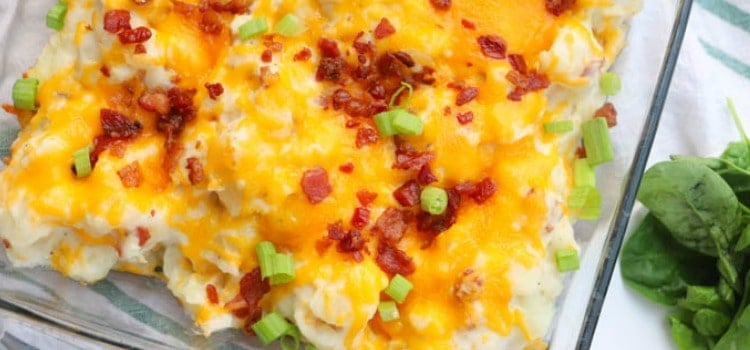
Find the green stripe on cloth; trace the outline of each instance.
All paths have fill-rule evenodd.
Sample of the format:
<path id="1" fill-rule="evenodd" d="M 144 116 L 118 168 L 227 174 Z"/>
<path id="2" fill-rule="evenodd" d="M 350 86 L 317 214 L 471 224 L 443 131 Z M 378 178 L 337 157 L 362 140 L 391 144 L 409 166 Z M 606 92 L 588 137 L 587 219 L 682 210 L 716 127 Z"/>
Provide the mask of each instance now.
<path id="1" fill-rule="evenodd" d="M 747 32 L 750 32 L 750 14 L 744 11 L 736 6 L 729 3 L 725 0 L 696 0 L 697 3 L 706 10 L 712 13 L 727 22 Z"/>
<path id="2" fill-rule="evenodd" d="M 19 130 L 20 129 L 11 127 L 11 128 L 0 129 L 0 159 L 10 156 L 10 148 L 13 142 L 17 137 Z"/>
<path id="3" fill-rule="evenodd" d="M 700 43 L 709 55 L 717 60 L 722 64 L 731 70 L 744 77 L 750 80 L 750 65 L 747 64 L 733 57 L 727 53 L 720 49 L 713 46 L 707 42 L 702 39 L 699 39 Z"/>
<path id="4" fill-rule="evenodd" d="M 107 298 L 115 307 L 160 333 L 171 336 L 186 344 L 189 344 L 190 334 L 183 326 L 171 319 L 155 311 L 145 304 L 141 303 L 125 293 L 115 285 L 107 280 L 103 280 L 94 284 L 90 285 L 90 289 Z"/>

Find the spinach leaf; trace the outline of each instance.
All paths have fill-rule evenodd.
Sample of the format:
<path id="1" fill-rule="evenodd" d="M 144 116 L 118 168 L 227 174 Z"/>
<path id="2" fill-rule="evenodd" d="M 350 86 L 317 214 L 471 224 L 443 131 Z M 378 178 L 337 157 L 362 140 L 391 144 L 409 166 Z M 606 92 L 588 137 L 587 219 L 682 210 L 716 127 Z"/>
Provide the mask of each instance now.
<path id="1" fill-rule="evenodd" d="M 626 285 L 654 302 L 667 305 L 675 305 L 680 298 L 685 296 L 688 285 L 711 285 L 717 283 L 716 259 L 698 253 L 684 247 L 673 239 L 664 227 L 653 215 L 648 214 L 624 244 L 620 259 L 620 269 Z"/>
<path id="2" fill-rule="evenodd" d="M 677 345 L 679 350 L 709 350 L 708 340 L 684 323 L 675 317 L 670 317 L 669 320 L 670 321 L 672 337 Z"/>
<path id="3" fill-rule="evenodd" d="M 679 159 L 672 161 L 657 163 L 644 174 L 637 198 L 649 209 L 652 214 L 662 222 L 676 240 L 685 246 L 707 255 L 718 256 L 719 249 L 728 247 L 717 247 L 711 231 L 717 232 L 724 236 L 727 242 L 732 242 L 738 234 L 741 221 L 740 203 L 729 185 L 716 173 L 704 164 L 686 159 Z"/>
<path id="4" fill-rule="evenodd" d="M 714 337 L 722 335 L 727 329 L 731 321 L 729 317 L 723 313 L 710 309 L 705 308 L 697 311 L 694 316 L 692 322 L 697 332 L 702 335 L 708 337 Z"/>
<path id="5" fill-rule="evenodd" d="M 729 328 L 719 340 L 713 349 L 714 350 L 745 350 L 750 344 L 750 306 L 747 305 L 750 303 L 750 271 L 747 271 L 745 278 L 745 288 L 743 297 L 733 321 Z"/>

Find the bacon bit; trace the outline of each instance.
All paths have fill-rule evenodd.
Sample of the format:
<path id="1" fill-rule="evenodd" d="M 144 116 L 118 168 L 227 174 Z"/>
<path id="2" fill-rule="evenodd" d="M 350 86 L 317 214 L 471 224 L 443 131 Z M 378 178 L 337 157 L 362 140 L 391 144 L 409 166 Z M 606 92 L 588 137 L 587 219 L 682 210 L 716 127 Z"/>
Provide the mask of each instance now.
<path id="1" fill-rule="evenodd" d="M 195 93 L 195 89 L 182 89 L 175 87 L 166 92 L 170 102 L 170 110 L 167 114 L 158 116 L 156 127 L 157 131 L 165 135 L 165 145 L 166 153 L 163 165 L 164 169 L 169 173 L 178 163 L 177 159 L 184 149 L 178 141 L 179 136 L 184 129 L 185 125 L 195 117 L 195 108 L 193 105 L 193 96 Z"/>
<path id="2" fill-rule="evenodd" d="M 456 105 L 461 106 L 472 101 L 478 96 L 479 92 L 478 88 L 474 87 L 466 87 L 461 90 L 458 94 L 456 100 Z"/>
<path id="3" fill-rule="evenodd" d="M 321 38 L 318 42 L 318 48 L 320 49 L 321 53 L 324 58 L 337 58 L 341 56 L 341 53 L 336 42 L 332 40 Z"/>
<path id="4" fill-rule="evenodd" d="M 450 115 L 452 111 L 451 107 L 449 106 L 445 106 L 443 110 L 443 114 L 446 116 Z"/>
<path id="5" fill-rule="evenodd" d="M 108 66 L 103 66 L 100 69 L 100 73 L 101 71 L 102 75 L 108 78 L 112 75 L 111 74 L 110 70 Z"/>
<path id="6" fill-rule="evenodd" d="M 107 109 L 100 109 L 100 120 L 105 137 L 128 139 L 136 136 L 141 132 L 142 124 L 136 120 L 130 120 L 123 115 L 115 111 Z"/>
<path id="7" fill-rule="evenodd" d="M 143 178 L 141 168 L 140 170 L 139 162 L 135 161 L 120 169 L 117 173 L 120 178 L 121 182 L 125 188 L 135 188 L 139 187 L 142 183 Z"/>
<path id="8" fill-rule="evenodd" d="M 257 313 L 261 310 L 258 304 L 264 295 L 270 291 L 270 285 L 268 279 L 263 280 L 261 277 L 260 267 L 257 267 L 250 272 L 244 275 L 240 281 L 240 294 L 247 304 L 250 316 L 255 317 Z"/>
<path id="9" fill-rule="evenodd" d="M 437 177 L 433 174 L 429 165 L 430 164 L 424 164 L 420 169 L 417 176 L 417 181 L 419 184 L 424 186 L 437 181 Z"/>
<path id="10" fill-rule="evenodd" d="M 223 85 L 220 83 L 207 83 L 204 85 L 208 92 L 209 96 L 211 99 L 215 100 L 220 96 L 223 94 L 224 90 Z"/>
<path id="11" fill-rule="evenodd" d="M 191 157 L 187 159 L 187 163 L 186 168 L 189 172 L 188 176 L 190 181 L 192 185 L 196 185 L 203 181 L 204 177 L 204 173 L 202 164 L 200 160 L 196 157 Z"/>
<path id="12" fill-rule="evenodd" d="M 396 139 L 397 147 L 395 152 L 396 156 L 396 161 L 393 167 L 397 169 L 407 170 L 420 168 L 434 158 L 434 154 L 430 152 L 419 152 L 411 146 L 399 139 Z"/>
<path id="13" fill-rule="evenodd" d="M 484 56 L 494 59 L 504 59 L 506 55 L 507 45 L 504 39 L 499 36 L 495 35 L 482 35 L 477 38 L 477 41 Z"/>
<path id="14" fill-rule="evenodd" d="M 338 110 L 345 106 L 352 98 L 351 94 L 345 89 L 340 88 L 335 90 L 332 96 L 332 105 L 334 110 Z"/>
<path id="15" fill-rule="evenodd" d="M 478 204 L 482 204 L 492 196 L 497 190 L 497 185 L 492 178 L 485 178 L 476 184 L 476 188 L 474 192 L 470 195 Z"/>
<path id="16" fill-rule="evenodd" d="M 512 68 L 522 74 L 527 74 L 528 70 L 527 65 L 523 56 L 519 54 L 509 54 L 508 56 L 508 60 Z"/>
<path id="17" fill-rule="evenodd" d="M 123 30 L 127 30 L 131 29 L 130 22 L 131 16 L 129 11 L 123 10 L 110 10 L 105 13 L 103 23 L 103 27 L 105 31 L 115 34 Z"/>
<path id="18" fill-rule="evenodd" d="M 360 124 L 360 122 L 353 119 L 348 119 L 345 125 L 346 128 L 354 128 L 359 126 Z"/>
<path id="19" fill-rule="evenodd" d="M 401 240 L 407 228 L 407 222 L 410 216 L 410 212 L 392 208 L 387 208 L 376 221 L 373 227 L 373 231 L 378 232 L 380 235 L 381 239 L 390 244 L 395 244 Z"/>
<path id="20" fill-rule="evenodd" d="M 368 127 L 363 127 L 358 129 L 356 137 L 356 147 L 359 148 L 366 146 L 364 145 L 372 144 L 376 143 L 379 139 L 379 134 L 375 129 Z"/>
<path id="21" fill-rule="evenodd" d="M 575 154 L 576 158 L 581 159 L 583 159 L 587 157 L 586 151 L 584 146 L 580 146 L 576 148 Z"/>
<path id="22" fill-rule="evenodd" d="M 476 301 L 480 297 L 484 281 L 480 274 L 472 269 L 465 269 L 458 277 L 453 286 L 453 295 L 460 301 L 466 303 Z"/>
<path id="23" fill-rule="evenodd" d="M 124 44 L 128 44 L 141 43 L 146 41 L 151 38 L 152 34 L 150 29 L 142 26 L 134 29 L 126 29 L 122 31 L 118 34 L 118 38 L 120 42 Z"/>
<path id="24" fill-rule="evenodd" d="M 395 29 L 387 18 L 382 18 L 379 23 L 376 27 L 373 34 L 375 39 L 382 39 L 389 36 L 394 34 L 396 31 Z"/>
<path id="25" fill-rule="evenodd" d="M 212 304 L 217 304 L 219 303 L 219 299 L 218 294 L 216 287 L 212 284 L 208 284 L 206 287 L 206 296 L 208 301 Z"/>
<path id="26" fill-rule="evenodd" d="M 248 0 L 210 0 L 209 3 L 211 9 L 218 12 L 225 12 L 233 14 L 241 14 L 247 12 L 248 8 Z"/>
<path id="27" fill-rule="evenodd" d="M 333 240 L 326 238 L 324 238 L 317 241 L 316 240 L 315 248 L 319 255 L 323 255 L 330 247 L 334 242 Z"/>
<path id="28" fill-rule="evenodd" d="M 312 53 L 310 49 L 306 47 L 305 47 L 293 56 L 293 60 L 296 61 L 306 61 L 310 59 L 312 55 Z"/>
<path id="29" fill-rule="evenodd" d="M 151 237 L 150 231 L 146 228 L 139 226 L 136 228 L 136 232 L 138 239 L 138 243 L 140 247 L 143 247 Z"/>
<path id="30" fill-rule="evenodd" d="M 273 52 L 269 49 L 267 49 L 263 51 L 261 55 L 261 60 L 266 63 L 270 63 L 271 62 L 273 57 Z"/>
<path id="31" fill-rule="evenodd" d="M 334 58 L 330 57 L 324 57 L 320 62 L 317 69 L 316 74 L 316 79 L 319 81 L 324 80 L 335 81 L 339 80 L 346 65 L 346 62 L 343 58 L 339 57 Z"/>
<path id="32" fill-rule="evenodd" d="M 461 197 L 458 191 L 452 187 L 446 190 L 448 197 L 448 203 L 445 213 L 438 215 L 431 215 L 426 212 L 420 212 L 417 216 L 417 228 L 419 231 L 429 233 L 435 236 L 448 229 L 457 221 L 457 212 L 461 201 Z M 431 242 L 431 239 L 427 244 L 428 246 Z"/>
<path id="33" fill-rule="evenodd" d="M 369 220 L 370 213 L 369 209 L 362 207 L 356 207 L 350 222 L 352 226 L 358 229 L 362 229 L 368 224 Z"/>
<path id="34" fill-rule="evenodd" d="M 406 207 L 415 205 L 420 202 L 420 188 L 418 183 L 414 180 L 409 180 L 394 191 L 393 194 L 394 198 L 399 202 L 399 204 Z"/>
<path id="35" fill-rule="evenodd" d="M 514 90 L 507 95 L 508 99 L 514 101 L 520 101 L 523 95 L 529 92 L 547 88 L 550 84 L 549 79 L 542 73 L 533 70 L 523 73 L 517 70 L 512 70 L 506 74 L 506 79 L 516 86 Z M 526 69 L 525 60 L 524 62 L 521 57 L 516 64 L 517 64 L 519 68 Z M 520 63 L 522 60 L 523 64 Z"/>
<path id="36" fill-rule="evenodd" d="M 352 253 L 353 258 L 358 262 L 362 261 L 363 257 L 361 251 L 365 248 L 366 240 L 362 238 L 360 231 L 354 229 L 348 231 L 344 231 L 342 222 L 340 221 L 333 224 L 329 224 L 327 229 L 328 233 L 327 240 L 338 241 L 337 251 L 344 253 Z"/>
<path id="37" fill-rule="evenodd" d="M 407 276 L 413 273 L 416 269 L 412 260 L 404 251 L 386 244 L 381 243 L 378 247 L 378 253 L 376 257 L 376 262 L 381 269 L 385 272 L 392 275 L 399 274 Z"/>
<path id="38" fill-rule="evenodd" d="M 476 24 L 473 22 L 466 19 L 461 19 L 461 23 L 463 27 L 469 30 L 475 30 L 476 28 Z"/>
<path id="39" fill-rule="evenodd" d="M 354 168 L 354 167 L 353 163 L 349 162 L 345 163 L 338 167 L 340 171 L 347 174 L 351 174 L 353 172 Z"/>
<path id="40" fill-rule="evenodd" d="M 362 206 L 366 207 L 374 201 L 377 197 L 377 193 L 370 192 L 365 190 L 361 190 L 356 193 L 356 196 L 359 202 Z"/>
<path id="41" fill-rule="evenodd" d="M 3 244 L 6 250 L 7 249 L 11 249 L 11 243 L 6 239 L 2 239 Z"/>
<path id="42" fill-rule="evenodd" d="M 136 54 L 144 54 L 147 52 L 145 47 L 144 45 L 139 43 L 135 45 L 134 52 Z"/>
<path id="43" fill-rule="evenodd" d="M 441 11 L 445 11 L 451 8 L 451 0 L 430 0 L 430 2 L 434 8 Z"/>
<path id="44" fill-rule="evenodd" d="M 611 102 L 607 102 L 594 112 L 594 117 L 603 117 L 606 119 L 608 127 L 613 127 L 617 125 L 617 111 L 614 106 Z"/>
<path id="45" fill-rule="evenodd" d="M 357 98 L 353 98 L 347 102 L 344 106 L 344 110 L 349 116 L 354 117 L 368 117 L 370 112 L 368 104 L 362 99 Z"/>
<path id="46" fill-rule="evenodd" d="M 469 111 L 468 111 L 464 113 L 458 113 L 456 117 L 459 123 L 463 125 L 467 124 L 473 121 L 474 117 L 474 116 L 473 112 Z"/>
<path id="47" fill-rule="evenodd" d="M 165 92 L 160 90 L 146 90 L 141 96 L 138 100 L 139 106 L 145 110 L 151 112 L 155 112 L 161 115 L 169 113 L 170 107 L 170 102 L 169 98 Z"/>
<path id="48" fill-rule="evenodd" d="M 386 98 L 387 92 L 385 88 L 381 83 L 377 81 L 373 81 L 367 91 L 370 95 L 371 96 L 376 99 L 383 100 Z"/>
<path id="49" fill-rule="evenodd" d="M 210 35 L 217 35 L 221 33 L 223 29 L 223 24 L 220 16 L 217 12 L 213 11 L 206 11 L 202 12 L 199 25 L 200 30 Z"/>
<path id="50" fill-rule="evenodd" d="M 476 189 L 476 185 L 474 183 L 470 182 L 467 181 L 455 186 L 454 189 L 461 195 L 469 195 L 473 193 Z"/>
<path id="51" fill-rule="evenodd" d="M 328 225 L 327 228 L 328 234 L 327 238 L 333 240 L 340 240 L 344 238 L 347 232 L 343 229 L 343 225 L 342 221 L 338 221 L 336 222 Z"/>
<path id="52" fill-rule="evenodd" d="M 324 199 L 332 192 L 332 188 L 326 170 L 318 166 L 305 171 L 301 180 L 301 186 L 310 203 L 312 204 L 316 204 L 320 202 Z"/>
<path id="53" fill-rule="evenodd" d="M 577 0 L 545 0 L 545 6 L 546 10 L 551 14 L 555 16 L 559 16 L 560 15 L 567 10 L 572 8 L 575 4 Z"/>

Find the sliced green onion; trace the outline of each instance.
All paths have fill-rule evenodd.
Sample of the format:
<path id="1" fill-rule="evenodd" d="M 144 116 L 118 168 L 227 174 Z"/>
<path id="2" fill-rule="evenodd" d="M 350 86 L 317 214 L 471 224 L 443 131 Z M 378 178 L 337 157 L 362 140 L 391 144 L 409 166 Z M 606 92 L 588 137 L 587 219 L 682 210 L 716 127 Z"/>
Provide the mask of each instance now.
<path id="1" fill-rule="evenodd" d="M 595 219 L 599 217 L 601 210 L 601 195 L 595 186 L 581 186 L 579 187 L 574 187 L 571 192 L 568 198 L 568 205 L 578 219 L 589 220 Z"/>
<path id="2" fill-rule="evenodd" d="M 394 105 L 398 97 L 403 91 L 408 89 L 408 95 L 407 99 L 404 104 L 404 105 L 408 105 L 411 98 L 413 94 L 413 88 L 411 84 L 405 82 L 401 82 L 401 85 L 392 95 L 389 102 L 389 109 L 393 109 L 395 106 Z"/>
<path id="3" fill-rule="evenodd" d="M 393 129 L 399 134 L 414 136 L 422 134 L 424 126 L 424 124 L 420 118 L 415 115 L 410 113 L 403 109 L 395 109 L 391 111 L 394 115 L 392 122 Z"/>
<path id="4" fill-rule="evenodd" d="M 400 317 L 398 309 L 396 303 L 393 301 L 381 301 L 378 306 L 378 312 L 380 317 L 382 321 L 387 322 L 398 320 Z"/>
<path id="5" fill-rule="evenodd" d="M 440 215 L 446 210 L 448 202 L 447 192 L 444 189 L 432 186 L 426 186 L 422 191 L 420 195 L 420 201 L 421 207 L 424 211 L 429 213 L 433 215 Z"/>
<path id="6" fill-rule="evenodd" d="M 413 287 L 413 284 L 407 279 L 400 274 L 396 274 L 391 280 L 388 285 L 384 292 L 388 295 L 394 300 L 400 304 L 404 302 L 410 291 Z"/>
<path id="7" fill-rule="evenodd" d="M 389 137 L 394 135 L 397 133 L 393 127 L 393 120 L 395 115 L 390 111 L 385 111 L 374 115 L 373 119 L 377 129 L 381 137 Z"/>
<path id="8" fill-rule="evenodd" d="M 246 40 L 253 37 L 264 33 L 268 31 L 268 25 L 266 19 L 263 17 L 259 17 L 248 21 L 240 26 L 238 29 L 239 33 L 239 38 L 242 40 Z"/>
<path id="9" fill-rule="evenodd" d="M 614 154 L 611 143 L 609 131 L 605 118 L 601 117 L 597 117 L 582 124 L 583 141 L 588 161 L 593 166 L 610 161 L 614 159 Z"/>
<path id="10" fill-rule="evenodd" d="M 275 254 L 273 258 L 272 271 L 272 275 L 268 278 L 270 278 L 270 284 L 275 285 L 287 283 L 295 278 L 295 266 L 293 258 L 291 254 Z"/>
<path id="11" fill-rule="evenodd" d="M 574 186 L 579 187 L 585 187 L 587 186 L 592 187 L 596 187 L 595 169 L 590 165 L 586 158 L 581 159 L 576 159 L 574 163 Z"/>
<path id="12" fill-rule="evenodd" d="M 299 350 L 301 346 L 301 333 L 298 327 L 293 324 L 290 324 L 289 330 L 282 336 L 279 342 L 282 350 Z"/>
<path id="13" fill-rule="evenodd" d="M 621 81 L 620 77 L 617 73 L 611 72 L 605 72 L 600 79 L 600 87 L 603 93 L 610 96 L 615 95 L 621 90 Z"/>
<path id="14" fill-rule="evenodd" d="M 276 252 L 274 245 L 268 241 L 263 241 L 258 243 L 255 248 L 261 272 L 262 279 L 269 278 L 273 273 L 273 263 Z"/>
<path id="15" fill-rule="evenodd" d="M 89 145 L 85 147 L 78 150 L 73 153 L 74 165 L 76 176 L 80 178 L 85 177 L 90 175 L 92 171 L 92 167 L 90 159 L 90 153 L 93 148 Z"/>
<path id="16" fill-rule="evenodd" d="M 555 256 L 557 268 L 561 272 L 573 271 L 579 269 L 579 260 L 578 251 L 575 249 L 560 249 L 555 252 Z"/>
<path id="17" fill-rule="evenodd" d="M 25 78 L 23 79 L 18 79 L 14 84 L 12 90 L 12 96 L 15 108 L 23 110 L 36 110 L 36 97 L 39 81 L 33 78 Z"/>
<path id="18" fill-rule="evenodd" d="M 317 348 L 314 344 L 308 343 L 305 346 L 305 350 L 317 350 Z"/>
<path id="19" fill-rule="evenodd" d="M 572 131 L 574 127 L 574 124 L 572 120 L 561 120 L 557 121 L 548 122 L 543 125 L 544 131 L 547 133 L 563 133 Z"/>
<path id="20" fill-rule="evenodd" d="M 251 327 L 261 341 L 266 346 L 287 333 L 292 326 L 292 325 L 276 312 L 269 313 L 255 323 Z"/>
<path id="21" fill-rule="evenodd" d="M 288 37 L 295 36 L 301 33 L 303 26 L 301 19 L 297 16 L 291 13 L 284 16 L 274 27 L 274 31 L 279 34 L 283 36 Z"/>
<path id="22" fill-rule="evenodd" d="M 51 29 L 59 31 L 64 27 L 64 22 L 68 9 L 67 4 L 61 1 L 56 4 L 47 12 L 46 19 L 46 25 Z"/>

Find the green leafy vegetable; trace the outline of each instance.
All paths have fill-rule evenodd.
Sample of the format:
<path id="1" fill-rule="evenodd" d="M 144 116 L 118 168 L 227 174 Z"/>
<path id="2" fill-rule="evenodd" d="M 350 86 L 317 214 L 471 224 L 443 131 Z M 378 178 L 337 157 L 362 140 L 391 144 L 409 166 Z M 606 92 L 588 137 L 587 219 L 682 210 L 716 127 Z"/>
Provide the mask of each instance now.
<path id="1" fill-rule="evenodd" d="M 671 333 L 680 350 L 708 350 L 709 348 L 708 343 L 705 338 L 699 334 L 693 329 L 678 319 L 670 316 Z"/>

